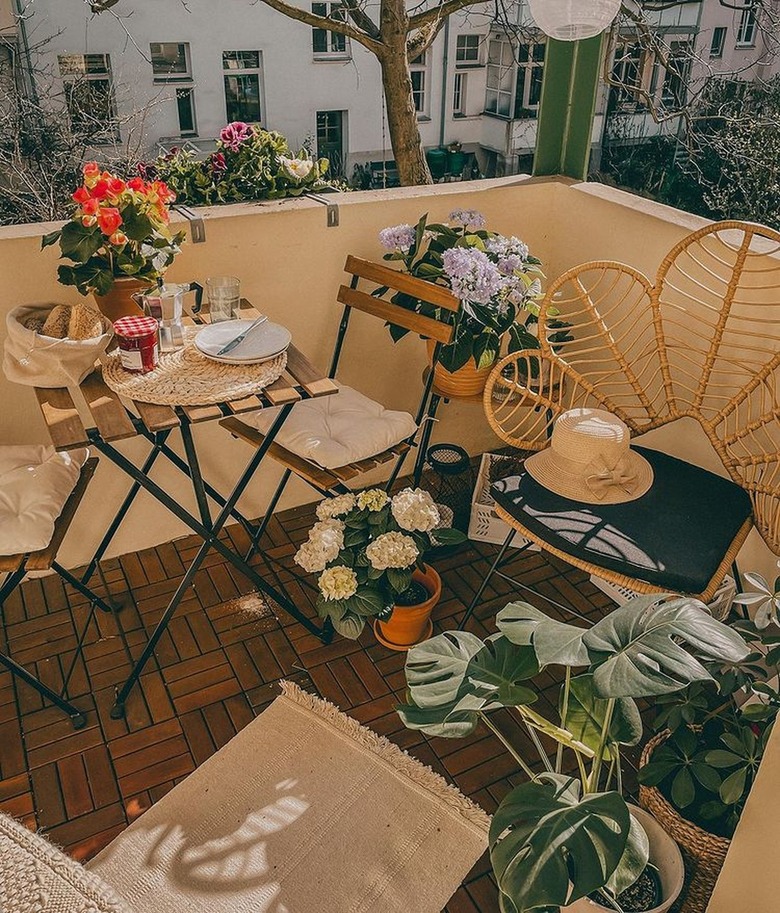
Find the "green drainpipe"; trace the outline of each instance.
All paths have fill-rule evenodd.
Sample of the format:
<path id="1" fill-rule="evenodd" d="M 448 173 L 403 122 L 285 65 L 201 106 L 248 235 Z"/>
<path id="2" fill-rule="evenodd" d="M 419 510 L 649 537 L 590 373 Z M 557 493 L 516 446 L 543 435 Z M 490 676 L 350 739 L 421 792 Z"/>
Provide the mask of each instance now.
<path id="1" fill-rule="evenodd" d="M 533 171 L 534 175 L 564 175 L 580 180 L 586 180 L 590 153 L 592 130 L 599 84 L 604 41 L 604 35 L 575 42 L 564 42 L 548 38 L 538 122 L 538 129 Z"/>

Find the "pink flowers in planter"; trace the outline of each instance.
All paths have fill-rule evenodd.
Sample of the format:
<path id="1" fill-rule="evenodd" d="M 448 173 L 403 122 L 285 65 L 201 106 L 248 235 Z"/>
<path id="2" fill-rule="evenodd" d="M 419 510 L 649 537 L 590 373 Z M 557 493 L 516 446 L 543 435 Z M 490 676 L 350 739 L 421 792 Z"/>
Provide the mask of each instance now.
<path id="1" fill-rule="evenodd" d="M 252 137 L 253 133 L 252 128 L 247 124 L 243 122 L 232 122 L 223 128 L 220 133 L 220 139 L 226 148 L 234 152 L 238 151 L 241 145 Z"/>

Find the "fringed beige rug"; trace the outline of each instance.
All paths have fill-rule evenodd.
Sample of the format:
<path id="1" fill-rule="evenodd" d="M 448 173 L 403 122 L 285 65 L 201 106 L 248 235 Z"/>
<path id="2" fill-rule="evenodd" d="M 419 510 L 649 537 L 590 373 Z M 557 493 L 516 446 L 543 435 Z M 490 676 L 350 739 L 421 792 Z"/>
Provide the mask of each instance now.
<path id="1" fill-rule="evenodd" d="M 89 866 L 123 896 L 134 911 L 154 913 L 439 913 L 486 847 L 488 816 L 438 775 L 329 704 L 286 682 L 282 694 L 266 711 L 114 840 Z"/>

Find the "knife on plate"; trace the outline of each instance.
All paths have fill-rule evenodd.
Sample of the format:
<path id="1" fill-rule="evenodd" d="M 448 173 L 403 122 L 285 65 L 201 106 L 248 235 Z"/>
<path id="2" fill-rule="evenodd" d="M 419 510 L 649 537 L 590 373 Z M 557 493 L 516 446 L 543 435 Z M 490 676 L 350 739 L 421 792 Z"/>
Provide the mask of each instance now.
<path id="1" fill-rule="evenodd" d="M 262 315 L 254 321 L 241 333 L 216 352 L 216 356 L 222 356 L 232 351 L 243 342 L 249 333 L 268 319 L 267 315 Z"/>

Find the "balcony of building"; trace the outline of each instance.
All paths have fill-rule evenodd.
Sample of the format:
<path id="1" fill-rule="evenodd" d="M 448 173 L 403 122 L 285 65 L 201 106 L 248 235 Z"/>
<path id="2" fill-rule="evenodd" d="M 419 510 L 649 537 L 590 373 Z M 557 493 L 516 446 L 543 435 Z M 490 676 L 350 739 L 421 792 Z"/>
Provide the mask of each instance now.
<path id="1" fill-rule="evenodd" d="M 486 729 L 462 741 L 431 739 L 403 727 L 393 708 L 405 691 L 404 654 L 387 650 L 367 632 L 357 642 L 338 637 L 326 646 L 257 596 L 251 585 L 217 555 L 206 561 L 120 720 L 109 715 L 115 687 L 128 672 L 128 662 L 110 619 L 101 618 L 74 678 L 71 696 L 87 710 L 87 727 L 74 732 L 67 718 L 5 672 L 0 673 L 0 809 L 41 829 L 78 859 L 89 859 L 237 733 L 272 701 L 284 677 L 322 696 L 435 769 L 490 813 L 519 778 L 512 759 Z M 338 209 L 338 225 L 329 226 L 325 206 L 311 198 L 201 209 L 205 241 L 185 244 L 168 277 L 173 281 L 202 280 L 211 275 L 239 275 L 243 294 L 254 306 L 291 330 L 296 344 L 320 369 L 326 370 L 342 312 L 335 299 L 348 254 L 379 260 L 378 231 L 385 226 L 416 221 L 424 212 L 437 222 L 457 208 L 480 210 L 493 230 L 522 238 L 541 261 L 547 283 L 585 260 L 617 260 L 653 277 L 669 250 L 705 220 L 608 187 L 566 179 L 519 177 L 327 196 Z M 134 650 L 157 620 L 198 546 L 188 528 L 142 493 L 102 562 L 106 587 L 126 602 L 125 627 Z M 84 614 L 86 601 L 52 575 L 30 579 L 2 609 L 4 648 L 55 685 L 74 647 L 74 625 Z M 355 314 L 340 379 L 392 409 L 413 410 L 426 362 L 425 345 L 413 335 L 394 345 L 381 322 Z M 40 250 L 40 238 L 52 225 L 0 227 L 0 274 L 3 278 L 3 313 L 24 302 L 76 302 L 76 293 L 57 284 L 55 249 Z M 752 805 L 710 909 L 715 913 L 740 909 L 733 898 L 750 883 L 751 852 L 777 838 L 760 813 L 760 804 L 775 805 L 779 744 L 776 736 Z M 81 568 L 90 558 L 127 490 L 128 478 L 103 459 L 60 552 L 60 564 Z M 515 557 L 510 572 L 590 619 L 599 617 L 612 603 L 583 572 L 535 551 Z M 270 554 L 282 564 L 281 576 L 305 614 L 314 614 L 310 592 L 295 581 L 300 571 L 291 560 L 313 519 L 312 490 L 297 480 L 289 486 L 270 526 Z M 493 560 L 497 547 L 472 541 L 439 565 L 445 586 L 435 622 L 437 632 L 454 628 Z M 458 443 L 473 457 L 504 446 L 488 425 L 480 402 L 452 400 L 440 409 L 432 440 Z M 217 489 L 229 491 L 249 457 L 249 448 L 212 421 L 193 425 L 204 475 Z M 4 443 L 50 443 L 33 390 L 0 379 L 0 439 Z M 699 424 L 691 417 L 646 434 L 641 442 L 724 476 L 723 465 Z M 489 863 L 483 858 L 448 904 L 449 913 L 492 913 L 498 909 Z M 282 469 L 266 460 L 239 504 L 245 517 L 262 517 Z M 495 580 L 478 608 L 473 629 L 483 635 L 494 630 L 494 613 L 516 596 L 508 582 Z M 770 575 L 776 559 L 754 530 L 738 555 L 740 566 Z M 155 469 L 155 480 L 191 512 L 198 511 L 188 481 L 163 465 Z M 116 445 L 132 462 L 143 460 L 144 443 L 129 439 Z M 242 527 L 231 523 L 223 534 L 238 547 L 247 545 Z M 386 473 L 380 466 L 365 482 L 379 482 Z"/>

